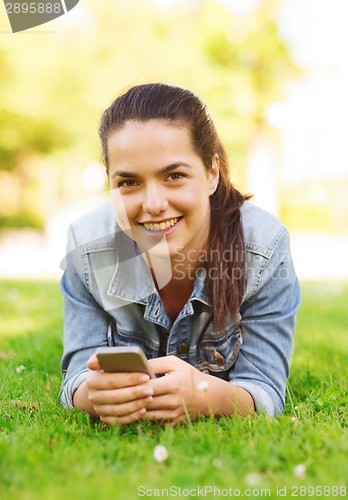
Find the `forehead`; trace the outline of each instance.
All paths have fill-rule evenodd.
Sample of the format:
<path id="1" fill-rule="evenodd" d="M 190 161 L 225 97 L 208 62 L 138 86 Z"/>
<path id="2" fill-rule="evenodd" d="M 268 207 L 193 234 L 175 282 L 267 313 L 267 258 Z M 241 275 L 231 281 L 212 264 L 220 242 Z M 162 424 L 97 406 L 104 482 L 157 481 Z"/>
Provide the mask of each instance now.
<path id="1" fill-rule="evenodd" d="M 133 122 L 129 121 L 122 127 L 111 133 L 108 140 L 108 170 L 110 178 L 114 177 L 119 172 L 125 173 L 130 172 L 136 175 L 148 176 L 157 175 L 175 165 L 188 166 L 196 172 L 206 171 L 201 157 L 195 151 L 191 141 L 191 135 L 187 125 L 174 125 L 159 121 Z"/>
<path id="2" fill-rule="evenodd" d="M 175 150 L 193 153 L 190 130 L 187 125 L 174 122 L 169 123 L 157 120 L 145 121 L 147 122 L 132 121 L 128 121 L 121 127 L 110 133 L 107 142 L 109 160 L 114 151 L 118 154 L 134 152 L 137 153 L 145 152 L 153 148 L 164 151 Z"/>

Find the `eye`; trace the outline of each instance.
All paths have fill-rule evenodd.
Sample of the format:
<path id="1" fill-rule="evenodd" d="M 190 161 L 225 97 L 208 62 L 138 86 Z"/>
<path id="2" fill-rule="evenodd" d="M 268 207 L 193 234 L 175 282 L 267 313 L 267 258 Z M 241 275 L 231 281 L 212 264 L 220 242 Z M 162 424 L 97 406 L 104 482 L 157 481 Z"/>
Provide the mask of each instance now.
<path id="1" fill-rule="evenodd" d="M 118 182 L 117 185 L 117 187 L 122 188 L 131 188 L 135 186 L 137 184 L 135 180 L 131 179 L 126 179 L 128 180 L 123 180 Z"/>
<path id="2" fill-rule="evenodd" d="M 167 180 L 172 181 L 177 181 L 182 179 L 186 177 L 184 174 L 177 172 L 173 172 L 175 173 L 170 174 L 167 176 Z"/>

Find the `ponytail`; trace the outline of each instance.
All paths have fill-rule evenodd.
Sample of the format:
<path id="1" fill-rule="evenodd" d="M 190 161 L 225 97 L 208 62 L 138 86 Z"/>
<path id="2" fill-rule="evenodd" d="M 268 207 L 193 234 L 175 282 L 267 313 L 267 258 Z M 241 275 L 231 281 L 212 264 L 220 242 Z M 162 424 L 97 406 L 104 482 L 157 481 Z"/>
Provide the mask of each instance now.
<path id="1" fill-rule="evenodd" d="M 238 318 L 238 313 L 245 291 L 246 286 L 245 249 L 240 209 L 246 199 L 251 198 L 241 194 L 231 183 L 228 177 L 226 166 L 226 158 L 224 150 L 220 147 L 219 155 L 220 161 L 220 177 L 217 189 L 210 199 L 211 209 L 210 231 L 207 246 L 207 253 L 210 257 L 206 277 L 206 289 L 207 297 L 212 305 L 214 313 L 214 323 L 218 330 L 223 330 L 230 318 L 234 323 Z"/>

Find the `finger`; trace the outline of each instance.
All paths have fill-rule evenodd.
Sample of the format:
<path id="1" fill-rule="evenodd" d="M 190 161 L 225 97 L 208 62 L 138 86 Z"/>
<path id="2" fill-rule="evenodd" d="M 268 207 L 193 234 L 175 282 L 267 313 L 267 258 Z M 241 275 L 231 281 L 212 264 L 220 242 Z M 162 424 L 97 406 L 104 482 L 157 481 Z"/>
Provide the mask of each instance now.
<path id="1" fill-rule="evenodd" d="M 112 390 L 127 387 L 131 387 L 139 384 L 143 384 L 149 381 L 150 379 L 148 375 L 141 373 L 134 372 L 132 373 L 109 373 L 98 371 L 91 371 L 88 376 L 87 381 L 87 385 L 90 390 Z"/>
<path id="2" fill-rule="evenodd" d="M 176 415 L 174 416 L 169 413 L 164 411 L 160 411 L 152 412 L 147 410 L 141 418 L 144 421 L 154 421 L 158 422 L 161 426 L 168 425 L 174 427 L 183 424 L 187 422 L 187 418 L 185 414 Z"/>
<path id="3" fill-rule="evenodd" d="M 160 410 L 152 411 L 147 409 L 143 416 L 141 420 L 170 422 L 172 420 L 178 416 L 173 417 L 169 411 L 165 410 Z"/>
<path id="4" fill-rule="evenodd" d="M 133 388 L 125 388 L 113 390 L 90 390 L 88 396 L 90 400 L 93 404 L 102 405 L 112 405 L 121 404 L 125 402 L 132 401 L 153 395 L 153 388 L 146 385 L 138 385 Z"/>
<path id="5" fill-rule="evenodd" d="M 175 370 L 179 368 L 181 363 L 185 363 L 184 361 L 180 359 L 175 356 L 165 356 L 163 357 L 155 358 L 148 360 L 155 374 L 159 374 L 168 373 Z"/>
<path id="6" fill-rule="evenodd" d="M 128 415 L 138 411 L 145 407 L 151 402 L 152 397 L 150 397 L 129 402 L 117 405 L 94 405 L 94 409 L 99 416 L 105 417 L 110 416 L 120 418 Z"/>
<path id="7" fill-rule="evenodd" d="M 181 388 L 178 384 L 177 376 L 176 378 L 174 371 L 165 376 L 153 379 L 150 380 L 147 385 L 153 388 L 153 392 L 154 396 L 161 396 L 168 395 L 181 392 Z"/>
<path id="8" fill-rule="evenodd" d="M 104 423 L 108 425 L 116 426 L 118 425 L 122 426 L 124 425 L 128 425 L 142 418 L 146 412 L 146 408 L 143 408 L 133 413 L 123 417 L 117 418 L 119 417 L 113 416 L 104 416 L 100 417 L 100 420 Z"/>
<path id="9" fill-rule="evenodd" d="M 87 366 L 91 370 L 99 370 L 101 369 L 97 358 L 95 354 L 94 354 L 89 358 Z"/>
<path id="10" fill-rule="evenodd" d="M 174 411 L 183 406 L 183 400 L 176 395 L 169 394 L 171 395 L 165 394 L 167 395 L 153 397 L 151 402 L 147 410 L 155 411 L 159 410 L 170 411 Z"/>

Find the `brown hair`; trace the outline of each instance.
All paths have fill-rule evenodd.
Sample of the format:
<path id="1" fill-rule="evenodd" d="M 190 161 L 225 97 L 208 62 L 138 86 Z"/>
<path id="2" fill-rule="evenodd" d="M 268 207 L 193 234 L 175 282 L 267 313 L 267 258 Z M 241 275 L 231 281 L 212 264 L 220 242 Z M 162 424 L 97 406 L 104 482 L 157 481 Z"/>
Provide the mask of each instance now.
<path id="1" fill-rule="evenodd" d="M 99 135 L 101 140 L 103 160 L 108 171 L 107 142 L 110 133 L 121 127 L 129 120 L 140 121 L 159 120 L 175 124 L 183 124 L 189 128 L 194 149 L 200 157 L 207 169 L 211 168 L 213 156 L 218 153 L 220 174 L 217 189 L 210 198 L 211 216 L 210 229 L 206 252 L 209 260 L 206 264 L 206 291 L 208 300 L 212 303 L 215 325 L 220 330 L 224 329 L 229 316 L 236 321 L 245 289 L 245 253 L 240 208 L 247 197 L 234 188 L 228 177 L 228 164 L 226 155 L 206 106 L 199 97 L 187 89 L 161 83 L 153 83 L 133 87 L 115 100 L 109 108 L 103 113 L 99 130 Z M 219 280 L 210 275 L 209 268 L 218 271 Z M 230 258 L 225 261 L 226 249 Z"/>

